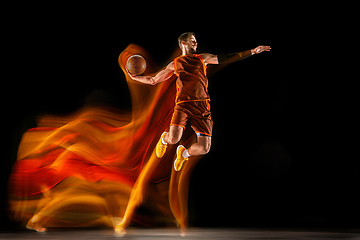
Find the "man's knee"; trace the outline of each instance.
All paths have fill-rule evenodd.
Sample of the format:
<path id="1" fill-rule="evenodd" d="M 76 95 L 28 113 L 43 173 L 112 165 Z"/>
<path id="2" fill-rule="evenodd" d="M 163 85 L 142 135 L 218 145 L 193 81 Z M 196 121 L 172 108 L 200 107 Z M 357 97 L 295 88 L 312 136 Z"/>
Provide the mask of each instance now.
<path id="1" fill-rule="evenodd" d="M 178 143 L 180 141 L 181 137 L 181 136 L 170 134 L 168 138 L 168 143 L 172 145 Z"/>
<path id="2" fill-rule="evenodd" d="M 209 141 L 207 142 L 206 142 L 202 145 L 200 149 L 202 153 L 202 155 L 206 154 L 210 151 L 211 147 L 211 142 Z"/>
<path id="3" fill-rule="evenodd" d="M 182 136 L 183 130 L 183 128 L 179 126 L 173 125 L 170 128 L 169 134 L 167 136 L 166 142 L 172 145 L 178 143 L 180 140 Z"/>
<path id="4" fill-rule="evenodd" d="M 209 143 L 205 145 L 204 150 L 204 154 L 206 154 L 210 151 L 211 147 L 211 143 Z"/>

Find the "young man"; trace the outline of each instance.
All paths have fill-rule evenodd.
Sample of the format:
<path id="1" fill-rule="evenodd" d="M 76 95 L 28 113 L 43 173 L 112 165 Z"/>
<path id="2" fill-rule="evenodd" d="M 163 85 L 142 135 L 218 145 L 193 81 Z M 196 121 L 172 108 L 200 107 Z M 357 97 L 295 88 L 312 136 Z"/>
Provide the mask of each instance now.
<path id="1" fill-rule="evenodd" d="M 154 77 L 148 76 L 134 76 L 126 69 L 127 72 L 132 79 L 142 83 L 154 85 L 169 79 L 175 74 L 177 77 L 176 87 L 177 85 L 176 104 L 170 126 L 169 132 L 164 132 L 157 144 L 156 149 L 156 154 L 158 158 L 162 158 L 166 152 L 168 144 L 175 144 L 180 141 L 186 124 L 189 120 L 197 136 L 197 142 L 188 149 L 181 145 L 177 149 L 176 158 L 174 162 L 174 167 L 176 171 L 180 171 L 184 163 L 190 156 L 194 156 L 206 154 L 210 149 L 211 144 L 212 124 L 209 101 L 210 99 L 208 92 L 208 80 L 206 74 L 206 64 L 217 64 L 234 62 L 264 51 L 270 51 L 270 46 L 260 46 L 253 49 L 242 52 L 226 55 L 215 55 L 207 53 L 200 54 L 196 54 L 197 42 L 194 33 L 190 32 L 181 35 L 178 40 L 179 46 L 182 51 L 182 55 L 167 65 L 165 69 L 161 71 Z M 139 176 L 131 194 L 122 222 L 114 226 L 114 235 L 120 237 L 126 235 L 126 229 L 136 208 L 141 204 L 146 186 L 147 182 L 158 162 L 149 160 L 149 161 Z M 179 222 L 182 232 L 186 226 L 182 226 Z"/>
<path id="2" fill-rule="evenodd" d="M 173 61 L 163 70 L 153 77 L 147 76 L 136 76 L 132 75 L 127 71 L 132 79 L 142 83 L 154 85 L 167 80 L 174 74 L 178 77 L 176 84 L 177 88 L 176 103 L 170 126 L 169 132 L 164 132 L 161 137 L 156 147 L 156 154 L 158 158 L 162 158 L 166 151 L 168 144 L 175 144 L 179 142 L 182 136 L 186 123 L 191 120 L 191 125 L 197 136 L 197 142 L 187 149 L 180 144 L 177 149 L 176 159 L 174 162 L 174 167 L 176 171 L 180 171 L 184 163 L 191 156 L 203 155 L 209 152 L 211 146 L 212 126 L 210 107 L 209 103 L 210 99 L 208 92 L 208 79 L 206 75 L 206 64 L 215 64 L 228 63 L 238 61 L 255 54 L 258 54 L 264 51 L 270 51 L 270 46 L 259 46 L 253 49 L 242 52 L 225 55 L 215 55 L 207 53 L 196 54 L 197 44 L 194 32 L 189 32 L 181 35 L 178 39 L 179 46 L 183 54 Z"/>

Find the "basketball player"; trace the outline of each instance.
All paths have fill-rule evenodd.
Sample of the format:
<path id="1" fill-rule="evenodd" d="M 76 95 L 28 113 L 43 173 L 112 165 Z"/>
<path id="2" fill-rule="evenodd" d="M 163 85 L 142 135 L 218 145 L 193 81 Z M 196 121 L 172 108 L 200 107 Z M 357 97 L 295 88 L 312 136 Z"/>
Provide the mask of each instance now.
<path id="1" fill-rule="evenodd" d="M 165 69 L 161 71 L 154 77 L 148 76 L 138 76 L 132 75 L 126 67 L 127 72 L 132 79 L 141 83 L 154 85 L 165 81 L 169 79 L 175 74 L 177 77 L 176 88 L 177 86 L 176 102 L 170 126 L 169 132 L 164 132 L 157 143 L 156 150 L 156 154 L 158 158 L 162 158 L 166 152 L 167 146 L 178 143 L 182 137 L 183 132 L 187 122 L 190 121 L 191 125 L 197 136 L 197 142 L 187 149 L 181 145 L 178 146 L 174 163 L 174 167 L 176 171 L 180 171 L 185 161 L 189 160 L 190 156 L 204 155 L 209 152 L 211 144 L 212 128 L 212 123 L 209 103 L 210 99 L 208 92 L 208 79 L 206 75 L 206 64 L 214 64 L 229 63 L 241 60 L 255 54 L 270 50 L 270 46 L 259 46 L 253 49 L 238 53 L 219 55 L 215 55 L 207 53 L 200 54 L 196 54 L 197 42 L 194 33 L 190 32 L 181 35 L 178 39 L 179 46 L 183 54 L 167 65 Z M 156 168 L 157 163 L 148 163 L 145 168 L 138 177 L 137 184 L 132 193 L 124 216 L 120 224 L 114 226 L 114 235 L 120 237 L 126 234 L 126 229 L 136 208 L 142 201 L 145 185 L 154 168 Z M 187 226 L 179 226 L 183 229 Z"/>
<path id="2" fill-rule="evenodd" d="M 194 33 L 190 32 L 181 35 L 178 39 L 179 46 L 183 54 L 173 61 L 163 70 L 153 77 L 147 76 L 136 76 L 132 75 L 127 71 L 132 79 L 142 83 L 154 85 L 167 80 L 174 74 L 178 77 L 176 84 L 177 88 L 176 103 L 170 126 L 169 132 L 164 132 L 161 137 L 156 147 L 156 154 L 159 159 L 165 154 L 168 144 L 175 144 L 179 142 L 181 138 L 187 122 L 190 121 L 191 125 L 197 136 L 197 142 L 188 149 L 181 145 L 178 146 L 176 159 L 174 162 L 174 167 L 176 171 L 180 171 L 184 163 L 191 156 L 203 155 L 209 152 L 211 144 L 212 128 L 212 123 L 209 103 L 210 99 L 208 92 L 208 79 L 206 75 L 206 64 L 217 64 L 234 62 L 265 51 L 270 51 L 270 46 L 259 46 L 253 49 L 242 52 L 225 55 L 215 55 L 207 53 L 196 54 L 197 42 Z"/>

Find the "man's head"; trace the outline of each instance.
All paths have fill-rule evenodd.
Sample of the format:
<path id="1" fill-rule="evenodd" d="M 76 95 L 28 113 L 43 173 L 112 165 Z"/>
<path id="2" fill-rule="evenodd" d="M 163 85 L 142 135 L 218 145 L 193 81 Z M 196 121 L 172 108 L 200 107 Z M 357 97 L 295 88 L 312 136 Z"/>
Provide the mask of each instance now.
<path id="1" fill-rule="evenodd" d="M 181 50 L 187 54 L 190 53 L 196 53 L 197 46 L 197 42 L 195 37 L 195 33 L 191 32 L 187 32 L 182 34 L 181 34 L 178 39 L 179 46 Z"/>

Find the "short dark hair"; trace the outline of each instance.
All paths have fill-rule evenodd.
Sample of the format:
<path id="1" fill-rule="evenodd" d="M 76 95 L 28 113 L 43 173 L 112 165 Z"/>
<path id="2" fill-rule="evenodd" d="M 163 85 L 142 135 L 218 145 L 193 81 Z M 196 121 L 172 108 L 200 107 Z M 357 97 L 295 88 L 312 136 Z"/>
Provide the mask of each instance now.
<path id="1" fill-rule="evenodd" d="M 182 49 L 181 44 L 182 41 L 185 41 L 192 36 L 195 36 L 195 33 L 193 32 L 187 32 L 182 34 L 181 34 L 178 39 L 178 43 L 181 50 Z"/>

